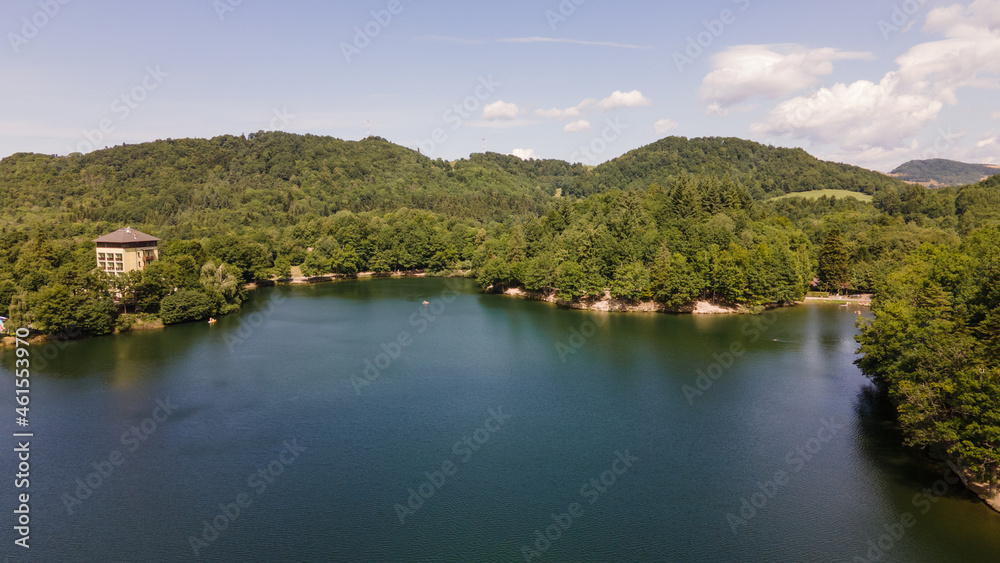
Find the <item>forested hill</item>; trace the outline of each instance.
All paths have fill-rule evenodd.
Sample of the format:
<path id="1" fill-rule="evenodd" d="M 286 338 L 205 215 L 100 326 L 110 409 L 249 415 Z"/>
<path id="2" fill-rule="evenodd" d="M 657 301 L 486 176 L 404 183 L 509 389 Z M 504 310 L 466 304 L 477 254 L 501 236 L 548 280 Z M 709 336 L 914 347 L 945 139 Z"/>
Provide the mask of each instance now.
<path id="1" fill-rule="evenodd" d="M 327 216 L 341 210 L 387 212 L 401 208 L 420 209 L 486 223 L 524 214 L 542 215 L 552 195 L 584 196 L 616 189 L 644 189 L 654 182 L 668 188 L 684 175 L 726 178 L 745 186 L 752 198 L 763 199 L 770 195 L 829 188 L 874 193 L 887 186 L 903 187 L 903 183 L 860 168 L 820 161 L 799 149 L 775 148 L 739 139 L 670 137 L 631 152 L 594 169 L 557 160 L 526 160 L 496 153 L 476 154 L 453 163 L 430 159 L 417 152 L 376 137 L 354 142 L 326 137 L 275 132 L 201 139 L 165 140 L 60 157 L 34 154 L 17 154 L 0 161 L 0 198 L 7 220 L 24 220 L 39 211 L 73 221 L 105 222 L 110 225 L 133 224 L 176 225 L 181 215 L 223 211 L 223 221 L 287 227 L 305 216 Z"/>
<path id="2" fill-rule="evenodd" d="M 238 221 L 244 224 L 290 225 L 305 215 L 327 216 L 340 210 L 385 212 L 402 208 L 424 209 L 452 216 L 470 217 L 486 222 L 514 215 L 542 213 L 554 188 L 550 179 L 516 170 L 512 173 L 491 162 L 463 160 L 456 163 L 428 159 L 416 152 L 375 137 L 352 143 L 324 136 L 260 133 L 248 137 L 222 136 L 211 139 L 165 140 L 61 157 L 20 153 L 0 161 L 0 201 L 9 219 L 26 218 L 29 210 L 60 213 L 70 220 L 106 222 L 113 224 L 177 224 L 181 214 L 213 212 L 242 215 Z M 583 172 L 583 167 L 561 163 L 552 173 Z"/>
<path id="3" fill-rule="evenodd" d="M 921 183 L 936 186 L 958 186 L 976 183 L 988 177 L 1000 174 L 1000 167 L 981 164 L 971 164 L 945 159 L 911 160 L 890 172 L 893 177 L 909 182 Z"/>
<path id="4" fill-rule="evenodd" d="M 1000 485 L 1000 370 L 997 366 L 1000 326 L 1000 175 L 974 185 L 931 190 L 859 168 L 819 161 L 801 150 L 775 148 L 737 139 L 665 139 L 594 168 L 552 160 L 529 160 L 487 152 L 454 162 L 432 159 L 379 138 L 350 142 L 324 137 L 261 132 L 250 136 L 160 141 L 62 157 L 20 153 L 0 161 L 0 314 L 9 318 L 8 327 L 29 327 L 34 333 L 100 335 L 129 330 L 135 322 L 181 323 L 239 310 L 249 281 L 287 277 L 297 269 L 307 276 L 419 270 L 442 274 L 471 272 L 486 291 L 522 288 L 573 301 L 610 297 L 629 303 L 652 300 L 675 310 L 705 299 L 755 309 L 799 301 L 811 287 L 832 292 L 875 292 L 875 321 L 863 328 L 864 370 L 895 403 L 909 441 L 956 462 L 995 487 Z M 127 225 L 162 239 L 159 258 L 143 269 L 114 276 L 97 269 L 93 239 Z M 828 188 L 871 193 L 871 204 L 851 198 L 775 198 L 771 195 Z"/>
<path id="5" fill-rule="evenodd" d="M 689 139 L 682 137 L 668 137 L 598 166 L 591 175 L 580 180 L 574 190 L 574 195 L 587 195 L 614 188 L 621 189 L 643 188 L 653 182 L 668 186 L 678 174 L 727 176 L 746 185 L 751 194 L 758 199 L 773 195 L 822 189 L 839 189 L 874 194 L 881 189 L 892 186 L 899 188 L 903 183 L 877 172 L 854 166 L 822 161 L 799 149 L 778 148 L 736 138 L 713 137 Z"/>

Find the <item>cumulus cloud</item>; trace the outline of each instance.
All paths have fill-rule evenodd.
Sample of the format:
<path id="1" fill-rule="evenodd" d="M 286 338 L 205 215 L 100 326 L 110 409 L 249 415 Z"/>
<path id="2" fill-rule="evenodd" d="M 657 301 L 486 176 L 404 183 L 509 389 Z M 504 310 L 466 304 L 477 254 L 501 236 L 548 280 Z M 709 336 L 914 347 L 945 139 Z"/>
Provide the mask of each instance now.
<path id="1" fill-rule="evenodd" d="M 598 100 L 588 97 L 575 106 L 563 109 L 554 108 L 547 110 L 536 110 L 535 114 L 542 117 L 557 119 L 576 119 L 582 117 L 584 111 L 595 104 Z"/>
<path id="2" fill-rule="evenodd" d="M 957 31 L 973 31 L 984 28 L 994 31 L 1000 30 L 1000 4 L 994 0 L 976 0 L 967 6 L 956 4 L 932 10 L 928 15 L 923 29 L 926 31 L 941 32 L 946 34 Z"/>
<path id="3" fill-rule="evenodd" d="M 672 120 L 668 119 L 661 119 L 654 124 L 655 131 L 659 135 L 664 135 L 671 130 L 676 129 L 679 125 L 678 123 Z"/>
<path id="4" fill-rule="evenodd" d="M 927 17 L 923 30 L 942 33 L 946 38 L 916 45 L 896 59 L 897 68 L 889 72 L 878 82 L 860 80 L 850 84 L 839 83 L 783 102 L 777 105 L 764 120 L 750 127 L 754 133 L 766 135 L 784 135 L 825 143 L 835 143 L 850 153 L 864 154 L 906 148 L 916 134 L 937 118 L 944 106 L 958 104 L 958 89 L 970 87 L 995 88 L 995 77 L 1000 74 L 1000 0 L 977 0 L 968 6 L 953 6 L 932 10 Z"/>
<path id="5" fill-rule="evenodd" d="M 831 48 L 807 49 L 801 45 L 783 44 L 779 45 L 742 45 L 732 47 L 714 56 L 712 60 L 714 70 L 704 77 L 700 92 L 701 98 L 716 107 L 724 108 L 755 97 L 780 98 L 817 85 L 821 76 L 833 73 L 833 62 L 841 60 L 872 59 L 870 53 L 843 51 Z"/>
<path id="6" fill-rule="evenodd" d="M 511 120 L 516 118 L 520 112 L 517 104 L 504 102 L 502 99 L 485 106 L 482 115 L 483 119 L 490 120 L 506 119 Z"/>
<path id="7" fill-rule="evenodd" d="M 580 120 L 569 123 L 565 126 L 563 131 L 572 133 L 575 132 L 583 132 L 588 130 L 591 128 L 591 124 L 585 120 Z"/>
<path id="8" fill-rule="evenodd" d="M 876 146 L 887 148 L 899 147 L 904 139 L 910 138 L 936 118 L 943 106 L 943 102 L 921 93 L 906 93 L 899 90 L 899 76 L 891 72 L 881 82 L 857 81 L 849 85 L 840 84 L 782 102 L 772 110 L 766 120 L 752 125 L 751 131 L 758 134 L 803 137 L 822 143 L 836 143 L 850 151 Z"/>
<path id="9" fill-rule="evenodd" d="M 514 156 L 524 160 L 538 159 L 538 157 L 533 149 L 526 149 L 516 148 L 510 153 Z"/>
<path id="10" fill-rule="evenodd" d="M 996 111 L 998 112 L 993 112 L 991 115 L 991 119 L 1000 119 L 1000 111 Z"/>
<path id="11" fill-rule="evenodd" d="M 615 91 L 608 97 L 597 103 L 597 107 L 602 111 L 606 112 L 617 108 L 626 107 L 630 108 L 637 107 L 650 106 L 653 102 L 644 96 L 639 90 L 634 90 L 629 92 Z"/>

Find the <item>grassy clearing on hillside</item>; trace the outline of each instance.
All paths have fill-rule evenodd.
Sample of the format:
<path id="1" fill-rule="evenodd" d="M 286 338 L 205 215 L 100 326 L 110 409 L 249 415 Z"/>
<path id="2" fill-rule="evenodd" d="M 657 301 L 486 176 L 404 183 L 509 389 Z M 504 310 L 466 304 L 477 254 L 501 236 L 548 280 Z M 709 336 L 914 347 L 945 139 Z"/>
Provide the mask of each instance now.
<path id="1" fill-rule="evenodd" d="M 869 203 L 873 200 L 872 196 L 866 194 L 844 190 L 832 189 L 817 190 L 791 193 L 772 199 L 780 199 L 794 197 L 803 197 L 809 199 L 818 199 L 823 196 L 840 198 L 851 197 L 867 203 Z"/>

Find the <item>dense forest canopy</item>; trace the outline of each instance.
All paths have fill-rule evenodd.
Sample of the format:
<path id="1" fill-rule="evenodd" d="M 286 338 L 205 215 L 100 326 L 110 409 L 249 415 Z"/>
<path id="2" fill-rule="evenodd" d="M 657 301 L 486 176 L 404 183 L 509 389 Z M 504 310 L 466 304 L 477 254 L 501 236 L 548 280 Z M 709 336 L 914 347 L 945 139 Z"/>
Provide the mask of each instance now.
<path id="1" fill-rule="evenodd" d="M 598 166 L 591 175 L 581 178 L 571 192 L 575 195 L 588 195 L 613 188 L 624 189 L 640 189 L 652 183 L 670 184 L 678 174 L 728 177 L 743 184 L 755 198 L 822 189 L 838 189 L 873 194 L 886 187 L 902 187 L 904 183 L 876 172 L 853 166 L 821 161 L 800 149 L 777 148 L 737 138 L 698 138 L 668 137 Z"/>
<path id="2" fill-rule="evenodd" d="M 204 293 L 212 305 L 193 318 L 234 310 L 243 296 L 218 292 L 201 270 L 210 266 L 242 281 L 288 276 L 293 265 L 310 275 L 426 269 L 433 271 L 472 270 L 484 287 L 496 290 L 514 286 L 555 292 L 565 299 L 602 295 L 606 289 L 622 300 L 652 299 L 677 306 L 695 299 L 712 299 L 751 307 L 799 300 L 818 275 L 821 288 L 833 291 L 876 291 L 892 269 L 923 243 L 955 245 L 962 235 L 996 220 L 997 191 L 992 183 L 930 192 L 860 168 L 820 161 L 799 149 L 776 148 L 738 139 L 669 137 L 594 168 L 553 160 L 528 160 L 489 152 L 454 162 L 432 159 L 374 136 L 355 143 L 321 136 L 261 132 L 253 135 L 159 141 L 61 157 L 20 153 L 0 161 L 0 239 L 0 314 L 10 313 L 10 302 L 39 303 L 58 293 L 76 312 L 96 308 L 114 320 L 116 308 L 107 302 L 109 289 L 120 295 L 118 311 L 159 315 L 162 301 L 183 289 Z M 94 269 L 91 239 L 125 225 L 163 238 L 162 260 L 145 272 L 108 279 Z M 873 205 L 849 199 L 773 199 L 775 195 L 830 188 L 872 193 Z M 43 307 L 33 326 L 42 331 L 86 322 L 69 311 L 52 320 L 53 310 Z M 835 269 L 823 268 L 823 250 L 833 229 L 839 232 L 835 250 L 843 263 Z M 88 333 L 108 333 L 115 324 L 88 322 Z"/>
<path id="3" fill-rule="evenodd" d="M 673 308 L 703 298 L 753 309 L 797 301 L 810 289 L 876 293 L 875 320 L 863 328 L 861 368 L 897 406 L 910 442 L 958 462 L 983 479 L 996 484 L 1000 435 L 1000 373 L 996 351 L 1000 336 L 1000 175 L 968 186 L 930 190 L 856 167 L 820 161 L 801 150 L 776 148 L 738 139 L 669 137 L 593 168 L 554 160 L 527 160 L 489 152 L 454 162 L 437 161 L 374 136 L 354 143 L 320 136 L 262 132 L 244 137 L 168 140 L 64 156 L 17 154 L 0 161 L 0 315 L 11 317 L 9 325 L 44 333 L 77 332 L 94 336 L 129 329 L 137 319 L 156 318 L 172 324 L 238 310 L 249 281 L 287 277 L 295 266 L 307 276 L 409 270 L 472 273 L 488 291 L 516 287 L 553 293 L 566 300 L 606 295 L 626 301 L 654 300 Z M 127 225 L 163 239 L 159 259 L 143 271 L 112 277 L 96 269 L 92 239 Z M 845 190 L 872 195 L 871 204 L 852 198 L 782 198 L 776 196 L 819 190 Z"/>

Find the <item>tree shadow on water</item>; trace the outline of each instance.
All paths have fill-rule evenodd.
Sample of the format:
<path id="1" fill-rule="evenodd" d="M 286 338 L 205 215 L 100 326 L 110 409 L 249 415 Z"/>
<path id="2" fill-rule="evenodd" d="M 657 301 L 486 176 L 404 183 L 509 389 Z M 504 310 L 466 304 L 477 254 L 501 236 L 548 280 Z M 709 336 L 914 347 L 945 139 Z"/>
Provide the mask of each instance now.
<path id="1" fill-rule="evenodd" d="M 926 449 L 906 445 L 904 433 L 900 427 L 896 410 L 889 400 L 870 384 L 859 390 L 854 407 L 860 430 L 858 440 L 860 455 L 897 485 L 912 490 L 917 493 L 934 485 L 946 477 L 955 479 L 944 462 L 932 457 Z M 959 483 L 948 486 L 942 497 L 979 502 L 978 497 Z"/>

